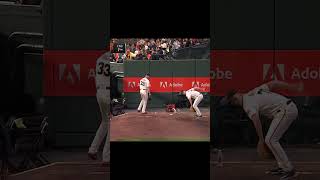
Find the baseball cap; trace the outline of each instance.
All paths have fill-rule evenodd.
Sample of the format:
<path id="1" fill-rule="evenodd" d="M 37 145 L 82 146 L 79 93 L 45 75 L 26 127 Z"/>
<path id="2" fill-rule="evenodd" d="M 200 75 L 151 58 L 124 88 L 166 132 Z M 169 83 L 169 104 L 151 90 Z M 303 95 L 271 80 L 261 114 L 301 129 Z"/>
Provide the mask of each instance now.
<path id="1" fill-rule="evenodd" d="M 232 97 L 239 91 L 233 89 L 229 91 L 228 91 L 225 96 L 221 99 L 220 104 L 220 105 L 224 106 L 226 105 L 230 105 Z"/>

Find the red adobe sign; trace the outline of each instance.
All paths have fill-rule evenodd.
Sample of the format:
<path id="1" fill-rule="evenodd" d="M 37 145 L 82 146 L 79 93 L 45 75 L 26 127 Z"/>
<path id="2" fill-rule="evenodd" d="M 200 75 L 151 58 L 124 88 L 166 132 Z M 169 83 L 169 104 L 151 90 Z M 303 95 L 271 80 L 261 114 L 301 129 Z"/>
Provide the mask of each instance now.
<path id="1" fill-rule="evenodd" d="M 95 85 L 95 66 L 97 58 L 101 56 L 105 51 L 45 51 L 44 54 L 44 95 L 47 96 L 94 96 L 96 92 Z"/>
<path id="2" fill-rule="evenodd" d="M 209 92 L 210 88 L 210 82 L 209 77 L 151 77 L 150 80 L 151 88 L 151 92 L 179 92 L 183 90 L 187 90 L 193 87 L 198 87 L 202 89 L 202 92 Z M 139 82 L 142 77 L 125 77 L 123 80 L 123 84 L 124 92 L 139 92 Z"/>
<path id="3" fill-rule="evenodd" d="M 237 89 L 243 92 L 245 92 L 261 84 L 274 79 L 284 81 L 290 83 L 303 82 L 305 87 L 304 92 L 298 94 L 296 93 L 286 91 L 280 92 L 289 96 L 320 96 L 320 51 L 297 51 L 299 50 L 291 51 L 286 50 L 270 51 L 241 51 L 243 50 L 235 51 L 221 51 L 217 50 L 212 52 L 211 75 L 211 94 L 220 96 L 223 95 L 228 91 L 232 89 Z"/>

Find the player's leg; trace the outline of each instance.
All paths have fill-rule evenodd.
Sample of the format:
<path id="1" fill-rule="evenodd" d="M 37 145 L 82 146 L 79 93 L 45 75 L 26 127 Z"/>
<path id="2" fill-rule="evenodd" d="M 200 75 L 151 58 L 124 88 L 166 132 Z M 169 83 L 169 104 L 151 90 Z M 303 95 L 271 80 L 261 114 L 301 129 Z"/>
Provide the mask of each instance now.
<path id="1" fill-rule="evenodd" d="M 143 94 L 141 90 L 140 93 L 141 100 L 137 110 L 140 112 L 142 108 L 143 104 Z"/>
<path id="2" fill-rule="evenodd" d="M 265 142 L 273 154 L 277 162 L 279 168 L 281 168 L 281 171 L 284 167 L 283 164 L 280 162 L 282 162 L 279 155 L 276 150 L 271 143 L 271 138 L 274 133 L 275 129 L 279 126 L 277 125 L 281 122 L 282 116 L 281 118 L 279 114 L 277 117 L 278 118 L 274 118 L 271 123 L 266 136 L 265 138 Z M 270 171 L 274 171 L 276 172 L 273 173 L 277 173 L 276 170 L 277 171 L 280 169 L 275 169 Z M 283 115 L 284 117 L 284 114 Z"/>
<path id="3" fill-rule="evenodd" d="M 270 127 L 267 135 L 265 139 L 267 144 L 272 151 L 276 158 L 278 162 L 280 168 L 281 168 L 285 171 L 290 171 L 294 168 L 293 167 L 286 154 L 284 150 L 280 144 L 279 141 L 282 136 L 287 130 L 293 121 L 296 119 L 297 115 L 297 111 L 296 107 L 292 102 L 290 106 L 290 107 L 284 109 L 282 114 L 280 113 L 281 115 L 274 119 Z"/>
<path id="4" fill-rule="evenodd" d="M 197 116 L 201 116 L 201 113 L 198 107 L 198 104 L 202 101 L 203 97 L 202 93 L 201 95 L 198 96 L 195 100 L 193 104 L 193 108 L 195 109 Z"/>
<path id="5" fill-rule="evenodd" d="M 104 162 L 110 162 L 110 126 L 108 126 L 108 130 L 105 144 L 104 146 L 102 158 Z"/>
<path id="6" fill-rule="evenodd" d="M 144 91 L 143 96 L 143 102 L 142 113 L 145 113 L 147 105 L 148 97 L 148 95 L 146 91 Z"/>
<path id="7" fill-rule="evenodd" d="M 103 140 L 106 135 L 108 130 L 108 126 L 109 122 L 108 123 L 109 109 L 108 100 L 106 96 L 108 95 L 104 94 L 98 93 L 97 96 L 97 98 L 101 114 L 101 122 L 99 127 L 97 131 L 94 139 L 89 149 L 89 154 L 96 154 Z"/>

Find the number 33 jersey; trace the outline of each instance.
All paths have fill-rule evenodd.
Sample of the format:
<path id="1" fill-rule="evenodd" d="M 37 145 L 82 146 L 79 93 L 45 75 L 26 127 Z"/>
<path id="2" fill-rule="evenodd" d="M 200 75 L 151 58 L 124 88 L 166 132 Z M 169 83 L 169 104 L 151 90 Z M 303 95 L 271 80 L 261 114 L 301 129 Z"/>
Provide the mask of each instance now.
<path id="1" fill-rule="evenodd" d="M 146 78 L 142 78 L 140 81 L 139 86 L 140 84 L 140 90 L 147 90 L 150 86 L 150 81 Z"/>
<path id="2" fill-rule="evenodd" d="M 110 88 L 110 52 L 106 52 L 106 53 L 99 57 L 96 62 L 96 79 L 95 77 L 96 87 L 98 89 L 106 89 Z"/>

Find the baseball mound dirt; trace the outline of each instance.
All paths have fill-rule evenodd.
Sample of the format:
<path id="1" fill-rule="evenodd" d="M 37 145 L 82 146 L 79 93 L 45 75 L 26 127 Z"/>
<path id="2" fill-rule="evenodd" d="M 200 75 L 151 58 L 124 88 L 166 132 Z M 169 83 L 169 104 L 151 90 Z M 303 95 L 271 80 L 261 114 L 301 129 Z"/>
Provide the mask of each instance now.
<path id="1" fill-rule="evenodd" d="M 210 133 L 210 121 L 209 110 L 202 110 L 202 117 L 199 118 L 195 117 L 195 112 L 190 112 L 188 110 L 184 111 L 179 111 L 175 113 L 164 112 L 148 112 L 147 114 L 143 114 L 136 112 L 129 112 L 119 116 L 113 117 L 111 121 L 111 132 L 110 136 L 112 141 L 177 141 L 209 141 Z"/>

